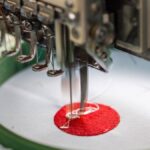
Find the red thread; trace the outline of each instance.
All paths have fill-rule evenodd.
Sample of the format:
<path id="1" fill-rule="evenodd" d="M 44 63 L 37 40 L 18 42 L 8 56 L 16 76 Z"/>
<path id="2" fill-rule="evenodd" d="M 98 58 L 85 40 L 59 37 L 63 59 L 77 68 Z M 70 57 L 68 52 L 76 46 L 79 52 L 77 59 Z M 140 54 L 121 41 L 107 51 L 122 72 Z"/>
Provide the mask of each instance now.
<path id="1" fill-rule="evenodd" d="M 112 108 L 108 106 L 100 104 L 98 104 L 100 108 L 99 110 L 87 115 L 79 116 L 81 117 L 70 121 L 70 125 L 69 128 L 65 129 L 59 128 L 64 125 L 68 120 L 66 117 L 66 114 L 68 109 L 68 105 L 63 106 L 56 114 L 54 118 L 54 122 L 57 127 L 61 130 L 65 132 L 73 135 L 84 136 L 92 136 L 102 134 L 107 132 L 113 129 L 118 125 L 120 121 L 120 117 L 118 113 Z M 73 105 L 73 109 L 76 109 L 80 107 L 80 103 L 74 103 Z M 87 102 L 86 107 L 93 106 L 95 105 L 93 104 L 88 103 Z"/>

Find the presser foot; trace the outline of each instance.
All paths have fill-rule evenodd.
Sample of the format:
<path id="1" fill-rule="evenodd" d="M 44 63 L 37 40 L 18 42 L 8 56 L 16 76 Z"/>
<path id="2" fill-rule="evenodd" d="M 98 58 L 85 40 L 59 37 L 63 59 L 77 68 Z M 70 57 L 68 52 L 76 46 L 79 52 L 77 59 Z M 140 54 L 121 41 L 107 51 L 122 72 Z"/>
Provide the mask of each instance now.
<path id="1" fill-rule="evenodd" d="M 13 51 L 8 51 L 6 50 L 2 52 L 2 57 L 5 57 L 13 54 L 15 52 Z"/>
<path id="2" fill-rule="evenodd" d="M 29 55 L 21 55 L 17 57 L 17 61 L 21 63 L 25 63 L 29 62 L 33 60 L 33 57 Z"/>
<path id="3" fill-rule="evenodd" d="M 84 107 L 84 110 L 80 108 L 76 109 L 71 112 L 69 112 L 66 114 L 66 118 L 71 119 L 81 118 L 79 117 L 81 116 L 90 114 L 99 110 L 100 108 L 98 104 L 94 104 L 93 106 Z"/>
<path id="4" fill-rule="evenodd" d="M 5 50 L 5 51 L 2 52 L 2 56 L 4 57 L 9 56 L 9 57 L 14 56 L 18 53 L 14 50 L 10 51 Z"/>
<path id="5" fill-rule="evenodd" d="M 36 72 L 45 70 L 48 66 L 47 64 L 36 64 L 32 66 L 32 70 Z"/>
<path id="6" fill-rule="evenodd" d="M 56 77 L 64 73 L 63 72 L 62 70 L 48 70 L 47 73 L 48 76 L 52 77 Z"/>

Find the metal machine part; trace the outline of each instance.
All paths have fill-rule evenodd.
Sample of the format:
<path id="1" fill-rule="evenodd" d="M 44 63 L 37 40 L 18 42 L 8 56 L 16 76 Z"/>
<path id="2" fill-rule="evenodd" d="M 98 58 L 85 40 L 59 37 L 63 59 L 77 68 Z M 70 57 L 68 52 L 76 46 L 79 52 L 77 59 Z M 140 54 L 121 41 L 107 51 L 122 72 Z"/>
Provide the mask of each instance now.
<path id="1" fill-rule="evenodd" d="M 2 52 L 2 56 L 14 56 L 18 54 L 21 48 L 21 31 L 19 22 L 18 18 L 14 15 L 13 14 L 9 14 L 9 15 L 4 18 L 6 18 L 6 22 L 7 26 L 9 29 L 13 27 L 13 31 L 11 31 L 11 33 L 15 38 L 15 44 L 14 48 L 10 50 L 6 50 Z M 4 29 L 5 33 L 5 35 L 8 31 L 8 30 L 7 28 Z"/>
<path id="2" fill-rule="evenodd" d="M 149 59 L 150 57 L 150 52 L 148 49 L 150 48 L 149 35 L 150 29 L 148 28 L 149 24 L 149 14 L 150 0 L 75 0 L 4 0 L 0 2 L 0 20 L 1 28 L 0 26 L 1 33 L 0 42 L 1 46 L 4 42 L 6 32 L 15 36 L 16 43 L 14 49 L 10 51 L 4 51 L 2 55 L 9 56 L 14 55 L 20 52 L 17 60 L 22 63 L 27 63 L 37 57 L 37 63 L 31 68 L 35 71 L 41 71 L 47 68 L 51 62 L 53 67 L 47 71 L 48 76 L 56 76 L 61 74 L 64 72 L 70 76 L 66 76 L 70 82 L 70 102 L 72 105 L 72 81 L 73 75 L 72 73 L 75 68 L 76 64 L 80 64 L 81 94 L 81 110 L 84 110 L 84 103 L 86 102 L 88 93 L 88 66 L 107 72 L 112 61 L 109 49 L 114 45 L 134 54 Z M 43 46 L 45 50 L 45 64 L 38 63 L 37 47 Z M 30 46 L 29 54 L 25 55 L 21 49 L 21 39 L 27 41 Z M 60 69 L 56 69 L 54 66 L 54 58 L 55 56 Z"/>
<path id="3" fill-rule="evenodd" d="M 38 15 L 37 14 L 37 1 L 35 0 L 29 1 L 31 0 L 23 0 L 23 2 L 22 0 L 23 4 L 20 11 L 22 16 L 24 16 L 26 18 L 30 19 L 34 19 L 34 16 Z"/>
<path id="4" fill-rule="evenodd" d="M 133 0 L 129 1 L 127 0 L 123 0 L 121 3 L 120 7 L 117 11 L 116 15 L 117 15 L 117 25 L 116 40 L 116 46 L 120 48 L 121 49 L 127 50 L 127 51 L 144 58 L 149 59 L 150 59 L 150 54 L 149 50 L 150 46 L 149 37 L 149 26 L 150 18 L 149 13 L 150 1 L 148 0 Z"/>
<path id="5" fill-rule="evenodd" d="M 49 28 L 53 28 L 54 32 L 54 37 L 55 35 L 57 61 L 61 68 L 65 69 L 64 61 L 65 57 L 64 47 L 63 41 L 64 29 L 67 28 L 68 32 L 69 40 L 76 46 L 84 48 L 87 51 L 88 55 L 92 56 L 95 61 L 98 61 L 99 65 L 105 70 L 107 70 L 107 63 L 105 64 L 107 58 L 103 59 L 102 58 L 101 54 L 105 52 L 107 57 L 107 50 L 105 50 L 113 41 L 114 38 L 113 33 L 113 25 L 105 8 L 104 0 L 100 1 L 96 0 L 81 0 L 83 1 L 75 0 L 62 0 L 61 2 L 57 1 L 49 1 L 43 0 L 35 1 L 37 0 L 32 1 L 18 0 L 6 0 L 2 2 L 3 6 L 7 13 L 14 13 L 16 17 L 19 17 L 20 25 L 22 32 L 25 32 L 24 28 L 26 28 L 27 24 L 22 25 L 22 20 L 24 20 L 30 24 L 31 24 L 33 30 L 37 33 L 37 27 L 33 27 L 32 25 L 37 23 L 44 24 Z M 22 39 L 26 40 L 26 36 L 22 35 Z M 109 55 L 108 58 L 109 60 Z"/>
<path id="6" fill-rule="evenodd" d="M 40 41 L 43 41 L 43 43 L 38 43 L 41 44 L 43 47 L 44 42 L 46 45 L 45 49 L 46 47 L 45 58 L 45 63 L 43 64 L 39 64 L 38 59 L 38 53 L 36 54 L 37 56 L 37 60 L 36 64 L 32 66 L 33 71 L 41 71 L 48 67 L 48 65 L 50 61 L 50 56 L 52 52 L 50 51 L 52 51 L 51 48 L 52 42 L 51 44 L 52 40 L 50 40 L 54 37 L 51 32 L 49 28 L 44 25 L 40 28 L 42 29 L 36 32 L 39 32 L 37 33 L 37 37 L 38 37 Z"/>

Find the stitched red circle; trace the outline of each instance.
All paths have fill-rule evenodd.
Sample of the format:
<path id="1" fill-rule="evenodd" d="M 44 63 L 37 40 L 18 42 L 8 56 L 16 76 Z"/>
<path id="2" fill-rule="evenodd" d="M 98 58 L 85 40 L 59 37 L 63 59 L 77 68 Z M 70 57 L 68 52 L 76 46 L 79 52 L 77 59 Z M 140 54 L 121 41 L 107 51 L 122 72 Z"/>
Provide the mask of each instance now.
<path id="1" fill-rule="evenodd" d="M 99 110 L 87 115 L 84 115 L 79 118 L 75 119 L 70 121 L 70 125 L 69 128 L 65 129 L 59 128 L 62 126 L 66 123 L 68 119 L 65 117 L 67 111 L 68 105 L 63 106 L 56 114 L 54 118 L 54 122 L 57 127 L 61 130 L 65 132 L 73 135 L 84 136 L 92 136 L 102 134 L 107 132 L 113 129 L 118 125 L 120 121 L 120 117 L 118 113 L 112 108 L 108 106 L 100 104 L 98 104 L 100 108 Z M 75 109 L 79 108 L 80 103 L 74 103 L 73 105 L 73 109 Z M 87 103 L 86 106 L 94 106 L 94 104 Z"/>

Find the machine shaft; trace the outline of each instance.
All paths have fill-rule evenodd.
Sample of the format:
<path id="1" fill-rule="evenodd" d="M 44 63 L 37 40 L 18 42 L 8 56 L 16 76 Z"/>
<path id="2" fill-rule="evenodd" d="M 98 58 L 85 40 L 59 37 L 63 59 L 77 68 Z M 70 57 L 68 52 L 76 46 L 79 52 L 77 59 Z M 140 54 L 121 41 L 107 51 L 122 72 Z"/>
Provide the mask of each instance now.
<path id="1" fill-rule="evenodd" d="M 84 111 L 85 104 L 87 100 L 88 94 L 88 67 L 86 62 L 82 63 L 83 66 L 81 66 L 80 71 L 80 81 L 81 93 L 80 106 L 80 110 L 83 111 Z"/>

